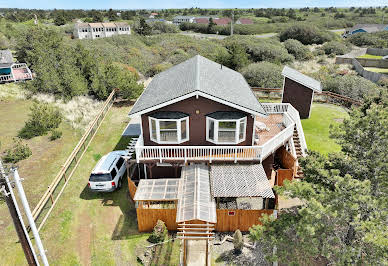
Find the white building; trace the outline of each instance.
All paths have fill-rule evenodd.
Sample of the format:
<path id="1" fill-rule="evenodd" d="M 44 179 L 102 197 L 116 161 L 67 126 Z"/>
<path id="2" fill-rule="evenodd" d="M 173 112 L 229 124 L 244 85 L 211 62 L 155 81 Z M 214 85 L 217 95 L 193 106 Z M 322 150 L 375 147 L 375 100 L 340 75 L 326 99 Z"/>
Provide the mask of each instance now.
<path id="1" fill-rule="evenodd" d="M 108 23 L 76 23 L 74 31 L 74 38 L 83 39 L 94 39 L 99 38 L 110 37 L 114 35 L 124 35 L 122 34 L 130 35 L 131 33 L 130 26 L 125 22 L 116 22 L 114 23 L 110 22 Z"/>
<path id="2" fill-rule="evenodd" d="M 195 18 L 196 17 L 190 16 L 177 16 L 173 18 L 173 22 L 175 25 L 179 25 L 179 24 L 187 22 L 189 23 L 193 23 Z"/>

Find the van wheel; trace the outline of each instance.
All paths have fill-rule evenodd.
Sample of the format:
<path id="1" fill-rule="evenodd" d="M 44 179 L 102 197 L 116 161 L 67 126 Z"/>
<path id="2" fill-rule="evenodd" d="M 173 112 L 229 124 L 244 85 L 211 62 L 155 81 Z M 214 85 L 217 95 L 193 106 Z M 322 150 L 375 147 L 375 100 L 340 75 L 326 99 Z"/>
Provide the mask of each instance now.
<path id="1" fill-rule="evenodd" d="M 122 186 L 122 179 L 119 179 L 118 188 L 119 190 Z"/>

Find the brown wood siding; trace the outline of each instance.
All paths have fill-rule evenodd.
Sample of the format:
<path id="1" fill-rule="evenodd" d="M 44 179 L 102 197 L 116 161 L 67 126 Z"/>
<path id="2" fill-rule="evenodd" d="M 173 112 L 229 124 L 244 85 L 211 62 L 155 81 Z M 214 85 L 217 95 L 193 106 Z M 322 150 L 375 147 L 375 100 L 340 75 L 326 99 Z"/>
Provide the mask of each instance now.
<path id="1" fill-rule="evenodd" d="M 195 145 L 201 146 L 214 145 L 213 143 L 206 141 L 206 115 L 218 111 L 241 111 L 223 104 L 201 97 L 197 98 L 192 97 L 167 106 L 141 116 L 144 142 L 144 146 L 154 146 L 161 145 L 150 140 L 149 127 L 149 115 L 159 111 L 177 111 L 186 113 L 190 115 L 189 122 L 189 141 L 176 145 L 186 145 L 190 146 Z M 247 116 L 246 139 L 245 141 L 238 144 L 239 145 L 248 146 L 252 146 L 252 138 L 254 119 L 250 114 L 243 112 Z M 196 110 L 199 110 L 199 114 L 196 114 Z M 172 144 L 164 144 L 169 146 Z"/>
<path id="2" fill-rule="evenodd" d="M 313 92 L 311 89 L 286 77 L 284 87 L 283 98 L 282 103 L 289 103 L 295 108 L 299 111 L 300 118 L 303 119 L 309 118 L 311 105 L 311 101 L 313 96 Z"/>
<path id="3" fill-rule="evenodd" d="M 285 179 L 292 181 L 293 177 L 293 170 L 291 169 L 278 169 L 277 172 L 277 185 L 279 186 L 283 186 L 284 182 Z"/>
<path id="4" fill-rule="evenodd" d="M 137 214 L 138 228 L 139 232 L 151 232 L 156 224 L 158 220 L 162 220 L 166 225 L 167 229 L 170 230 L 176 231 L 178 227 L 178 226 L 176 222 L 176 214 L 177 210 L 175 209 L 149 209 L 137 208 L 136 210 Z"/>
<path id="5" fill-rule="evenodd" d="M 260 224 L 259 218 L 264 214 L 272 214 L 274 210 L 242 210 L 238 209 L 234 210 L 216 209 L 217 217 L 216 231 L 223 232 L 232 232 L 238 229 L 241 231 L 249 231 L 249 228 L 255 225 Z M 236 214 L 233 216 L 228 215 L 231 210 Z"/>

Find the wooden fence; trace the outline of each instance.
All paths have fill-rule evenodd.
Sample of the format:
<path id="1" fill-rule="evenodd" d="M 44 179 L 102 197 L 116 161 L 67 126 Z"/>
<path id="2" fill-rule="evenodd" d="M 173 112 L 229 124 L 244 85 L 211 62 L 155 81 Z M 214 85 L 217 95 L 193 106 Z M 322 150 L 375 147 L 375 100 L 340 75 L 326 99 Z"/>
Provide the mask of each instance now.
<path id="1" fill-rule="evenodd" d="M 107 113 L 114 101 L 116 90 L 113 90 L 105 102 L 101 110 L 93 121 L 69 156 L 60 170 L 36 206 L 32 213 L 39 230 L 40 230 L 46 221 L 61 195 L 79 163 L 88 146 L 98 130 Z"/>
<path id="2" fill-rule="evenodd" d="M 177 208 L 171 209 L 148 209 L 142 208 L 140 204 L 136 211 L 137 215 L 138 229 L 139 232 L 151 232 L 156 224 L 158 220 L 162 220 L 165 224 L 168 230 L 176 231 L 178 227 L 176 220 Z"/>
<path id="3" fill-rule="evenodd" d="M 216 212 L 217 216 L 216 231 L 223 232 L 232 232 L 238 229 L 241 231 L 250 231 L 248 229 L 254 225 L 261 224 L 259 218 L 264 214 L 272 214 L 274 210 L 247 210 L 235 209 L 231 210 L 227 209 L 217 209 Z"/>
<path id="4" fill-rule="evenodd" d="M 356 105 L 360 105 L 363 103 L 362 102 L 343 95 L 327 91 L 322 91 L 322 93 L 314 93 L 314 95 L 319 96 L 323 96 L 324 98 L 323 102 L 327 102 L 336 101 L 348 103 Z M 261 92 L 268 93 L 268 98 L 270 98 L 269 95 L 272 92 L 282 93 L 282 89 L 280 88 L 264 88 L 252 87 L 253 92 Z M 282 97 L 280 96 L 272 95 L 274 96 L 271 98 L 276 98 L 278 99 Z"/>

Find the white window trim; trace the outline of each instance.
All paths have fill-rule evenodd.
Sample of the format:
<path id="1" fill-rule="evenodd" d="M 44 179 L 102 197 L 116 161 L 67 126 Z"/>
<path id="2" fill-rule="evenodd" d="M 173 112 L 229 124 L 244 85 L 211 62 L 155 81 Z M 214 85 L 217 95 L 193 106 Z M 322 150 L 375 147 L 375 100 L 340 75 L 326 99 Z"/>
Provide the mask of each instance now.
<path id="1" fill-rule="evenodd" d="M 218 120 L 210 117 L 206 117 L 206 140 L 209 142 L 216 144 L 238 144 L 246 140 L 247 116 L 239 119 L 222 119 Z M 219 122 L 235 122 L 236 124 L 236 128 L 234 129 L 235 135 L 235 141 L 233 142 L 219 142 L 218 140 L 219 126 Z M 209 139 L 209 129 L 210 121 L 214 121 L 214 140 Z M 240 123 L 244 122 L 243 137 L 241 140 L 239 139 L 240 127 Z M 233 130 L 229 130 L 227 131 L 231 131 Z"/>
<path id="2" fill-rule="evenodd" d="M 150 140 L 159 144 L 180 144 L 189 140 L 189 117 L 187 117 L 179 119 L 159 119 L 151 117 L 149 117 L 149 130 Z M 172 121 L 176 122 L 177 126 L 177 141 L 161 141 L 160 138 L 160 121 Z M 186 138 L 182 139 L 181 133 L 182 133 L 181 127 L 181 123 L 184 119 L 186 122 Z M 152 133 L 152 120 L 154 120 L 156 125 L 156 139 L 153 138 Z"/>

